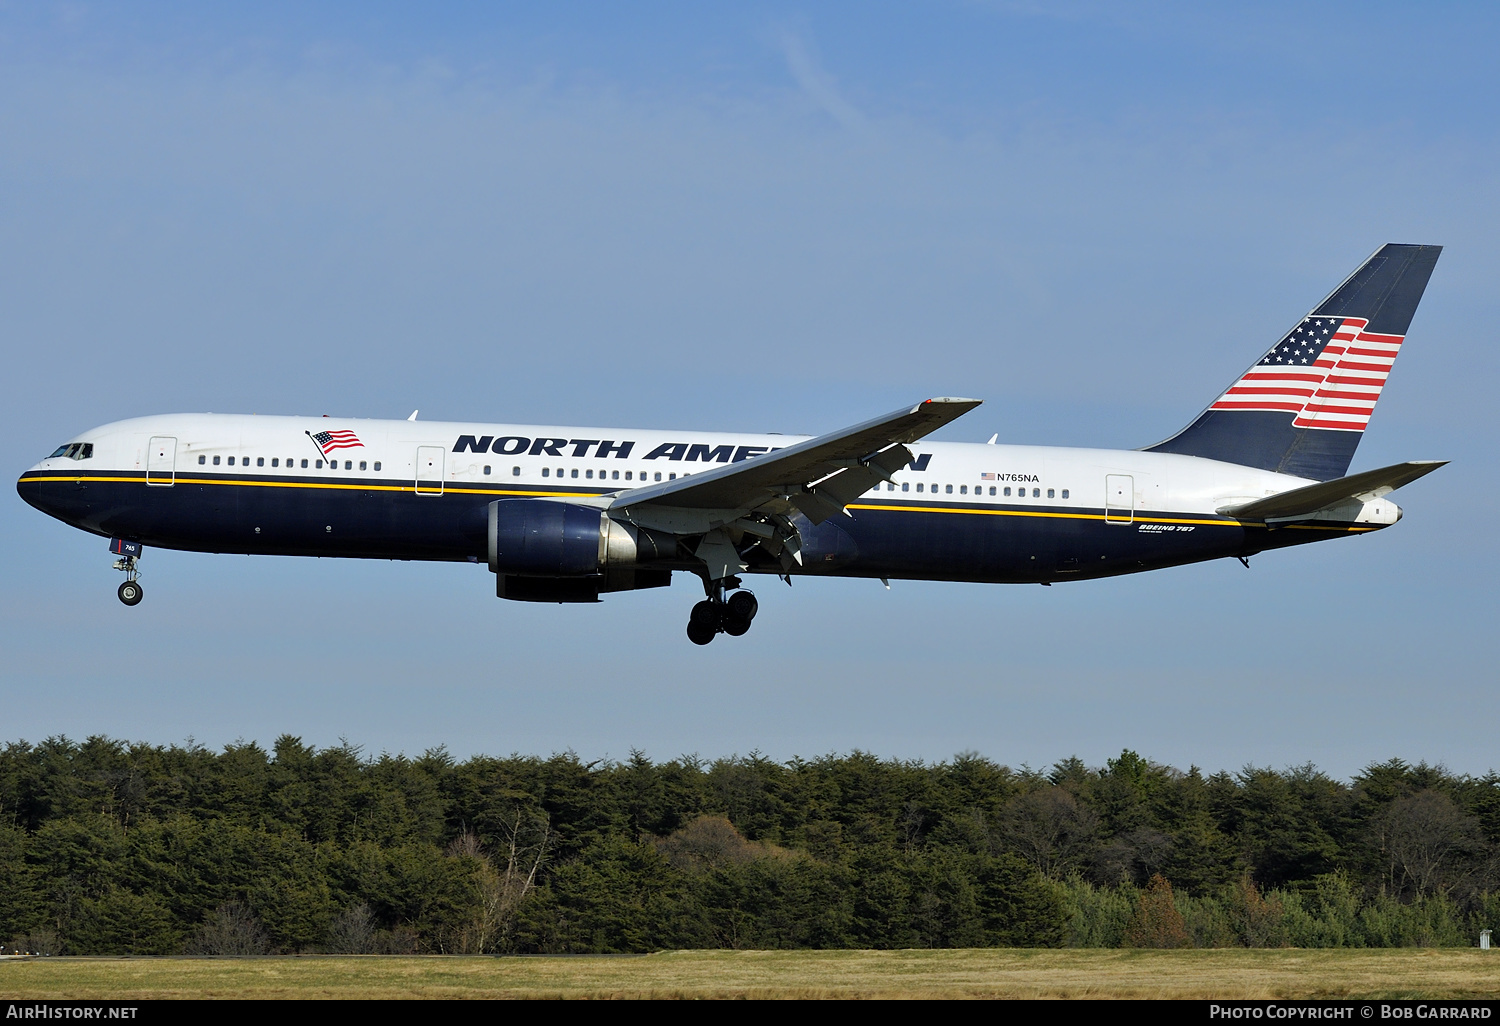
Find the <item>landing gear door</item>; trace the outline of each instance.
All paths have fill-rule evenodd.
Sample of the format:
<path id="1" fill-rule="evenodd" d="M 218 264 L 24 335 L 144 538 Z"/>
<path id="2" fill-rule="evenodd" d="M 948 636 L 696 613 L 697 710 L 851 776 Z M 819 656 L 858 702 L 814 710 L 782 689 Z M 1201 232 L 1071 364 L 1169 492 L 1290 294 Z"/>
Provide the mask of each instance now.
<path id="1" fill-rule="evenodd" d="M 417 452 L 417 462 L 415 484 L 416 494 L 440 495 L 443 491 L 444 482 L 445 450 L 442 446 L 419 446 Z"/>
<path id="2" fill-rule="evenodd" d="M 1133 477 L 1129 475 L 1106 475 L 1105 521 L 1109 523 L 1130 524 L 1133 520 L 1134 494 Z"/>
<path id="3" fill-rule="evenodd" d="M 175 478 L 175 455 L 176 441 L 175 437 L 158 436 L 150 439 L 147 457 L 146 484 L 154 486 L 173 486 Z"/>

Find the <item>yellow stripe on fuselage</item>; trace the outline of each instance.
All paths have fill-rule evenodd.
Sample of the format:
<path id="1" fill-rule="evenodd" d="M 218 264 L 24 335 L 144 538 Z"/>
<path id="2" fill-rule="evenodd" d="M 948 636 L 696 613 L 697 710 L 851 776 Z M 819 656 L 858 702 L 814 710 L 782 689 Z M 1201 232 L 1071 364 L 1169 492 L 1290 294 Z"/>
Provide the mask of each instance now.
<path id="1" fill-rule="evenodd" d="M 945 507 L 869 503 L 848 505 L 848 510 L 858 510 L 1065 519 L 1112 522 L 1124 526 L 1133 523 L 1241 527 L 1240 521 L 1221 517 L 1135 517 L 1131 520 L 1108 520 L 1104 514 L 1059 512 L 1042 510 Z M 231 485 L 257 487 L 396 492 L 417 493 L 415 485 L 397 485 L 361 483 L 289 481 L 244 478 L 226 479 L 208 479 L 176 477 L 173 484 L 216 486 Z M 497 489 L 445 486 L 441 492 L 423 492 L 419 494 L 464 494 L 506 496 L 591 498 L 609 494 L 559 491 Z M 85 483 L 146 483 L 144 477 L 104 476 L 68 476 L 54 475 L 22 476 L 19 483 L 51 481 Z M 1374 526 L 1344 525 L 1286 524 L 1280 526 L 1289 529 L 1340 531 L 1348 533 L 1365 532 L 1378 529 Z"/>
<path id="2" fill-rule="evenodd" d="M 1102 521 L 1125 526 L 1134 523 L 1212 526 L 1242 526 L 1240 521 L 1221 517 L 1181 517 L 1177 518 L 1136 516 L 1129 520 L 1109 520 L 1104 514 L 1059 512 L 1021 509 L 977 509 L 884 504 L 850 504 L 847 509 L 897 511 L 927 513 L 957 513 L 961 514 Z M 1301 529 L 1362 532 L 1377 529 L 1373 527 L 1353 526 L 1349 527 L 1314 525 L 1280 525 L 1284 527 L 1296 527 Z"/>

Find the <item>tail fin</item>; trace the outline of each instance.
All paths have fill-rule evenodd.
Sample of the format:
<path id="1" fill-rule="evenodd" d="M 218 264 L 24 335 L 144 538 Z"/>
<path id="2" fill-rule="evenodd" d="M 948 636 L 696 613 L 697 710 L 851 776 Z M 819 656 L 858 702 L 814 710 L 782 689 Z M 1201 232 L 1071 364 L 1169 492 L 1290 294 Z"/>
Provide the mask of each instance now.
<path id="1" fill-rule="evenodd" d="M 1439 246 L 1387 244 L 1381 248 L 1223 393 L 1208 409 L 1178 434 L 1146 450 L 1198 456 L 1323 481 L 1345 475 L 1441 251 Z"/>

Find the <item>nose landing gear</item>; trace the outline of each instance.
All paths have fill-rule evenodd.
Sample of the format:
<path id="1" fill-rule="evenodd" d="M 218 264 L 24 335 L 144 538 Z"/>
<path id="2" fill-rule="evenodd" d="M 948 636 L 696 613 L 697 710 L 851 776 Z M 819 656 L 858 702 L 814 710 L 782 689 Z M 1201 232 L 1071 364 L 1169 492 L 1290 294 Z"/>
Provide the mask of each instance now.
<path id="1" fill-rule="evenodd" d="M 737 589 L 725 599 L 724 590 L 721 586 L 714 589 L 714 594 L 693 606 L 687 628 L 687 636 L 696 645 L 708 645 L 720 632 L 736 637 L 744 635 L 749 629 L 758 609 L 758 603 L 752 592 Z"/>
<path id="2" fill-rule="evenodd" d="M 138 581 L 137 561 L 141 551 L 141 544 L 121 539 L 111 539 L 110 551 L 120 556 L 113 565 L 113 569 L 124 572 L 127 578 L 116 591 L 121 602 L 127 606 L 134 606 L 143 599 L 143 590 Z"/>

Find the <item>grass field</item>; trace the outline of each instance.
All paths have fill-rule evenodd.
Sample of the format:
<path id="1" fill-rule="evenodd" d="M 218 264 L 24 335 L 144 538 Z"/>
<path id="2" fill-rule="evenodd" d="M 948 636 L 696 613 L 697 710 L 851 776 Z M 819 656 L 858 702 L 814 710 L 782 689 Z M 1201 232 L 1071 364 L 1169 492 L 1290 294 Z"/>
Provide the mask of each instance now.
<path id="1" fill-rule="evenodd" d="M 187 958 L 54 958 L 0 961 L 0 998 L 42 999 L 279 998 L 818 998 L 964 997 L 1181 998 L 1500 998 L 1500 952 L 1454 949 L 1313 950 L 983 950 L 945 951 L 679 951 L 635 957 L 482 957 L 298 956 L 231 959 Z"/>

